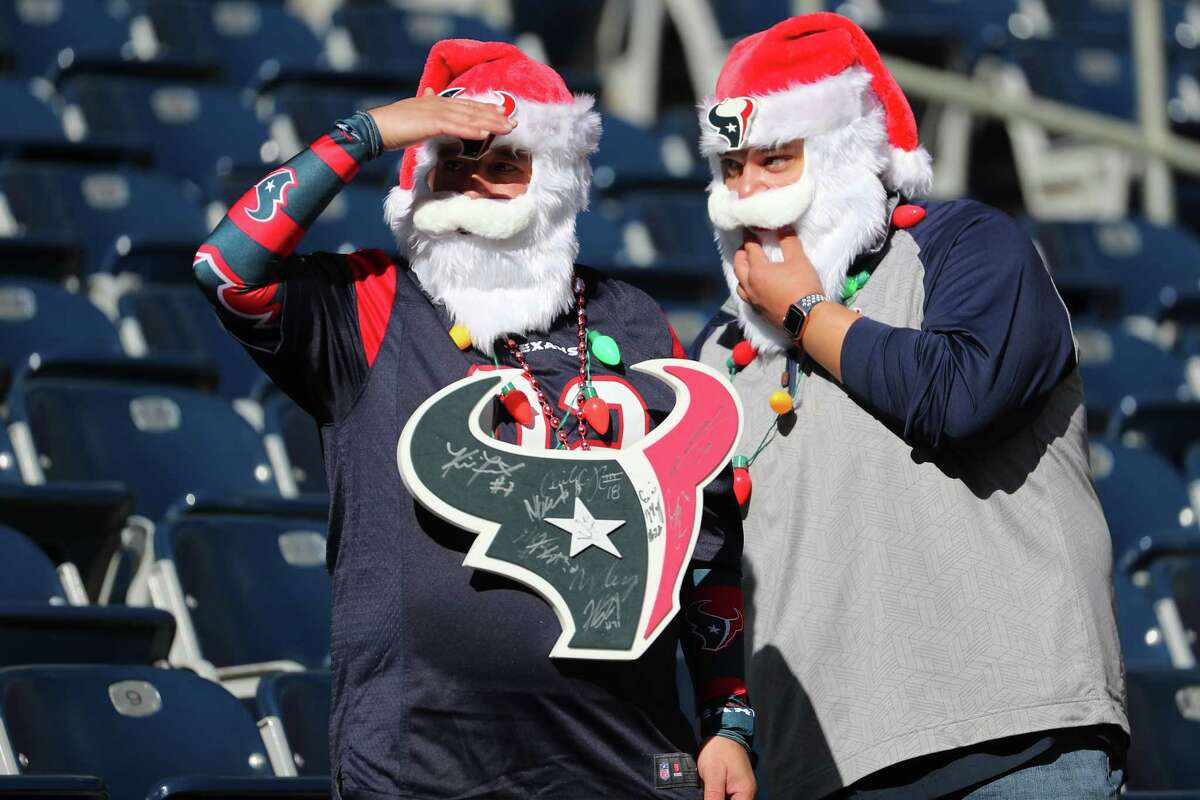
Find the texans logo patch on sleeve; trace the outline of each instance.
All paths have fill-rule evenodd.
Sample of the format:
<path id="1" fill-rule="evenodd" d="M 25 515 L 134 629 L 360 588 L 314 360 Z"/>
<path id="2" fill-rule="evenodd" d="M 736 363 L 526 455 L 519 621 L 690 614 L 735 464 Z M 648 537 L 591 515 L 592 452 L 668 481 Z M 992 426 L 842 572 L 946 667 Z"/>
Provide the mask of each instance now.
<path id="1" fill-rule="evenodd" d="M 730 149 L 739 149 L 747 145 L 752 120 L 757 108 L 755 101 L 748 97 L 737 97 L 724 100 L 710 107 L 707 118 L 708 125 L 728 141 Z"/>
<path id="2" fill-rule="evenodd" d="M 299 184 L 293 167 L 283 166 L 267 175 L 255 185 L 256 207 L 244 209 L 246 216 L 257 222 L 264 223 L 272 221 L 279 209 L 286 208 L 288 189 Z"/>

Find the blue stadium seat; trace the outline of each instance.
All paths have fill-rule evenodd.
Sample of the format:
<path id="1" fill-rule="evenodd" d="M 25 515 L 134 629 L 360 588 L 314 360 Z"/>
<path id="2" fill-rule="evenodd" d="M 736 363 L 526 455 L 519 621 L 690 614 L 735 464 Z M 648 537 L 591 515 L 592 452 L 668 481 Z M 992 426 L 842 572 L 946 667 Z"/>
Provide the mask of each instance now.
<path id="1" fill-rule="evenodd" d="M 278 672 L 266 677 L 259 683 L 256 699 L 260 725 L 281 729 L 288 749 L 282 754 L 291 760 L 298 774 L 304 776 L 331 775 L 328 732 L 331 695 L 331 679 L 328 671 Z"/>
<path id="2" fill-rule="evenodd" d="M 92 776 L 26 776 L 0 775 L 0 798 L 13 798 L 20 800 L 109 800 L 110 796 L 107 788 L 100 779 Z"/>
<path id="3" fill-rule="evenodd" d="M 1120 285 L 1122 297 L 1121 312 L 1128 314 L 1200 318 L 1200 289 L 1195 278 L 1200 264 L 1200 239 L 1180 226 L 1158 226 L 1140 217 L 1112 222 L 1073 222 L 1043 223 L 1038 230 L 1039 240 L 1045 245 L 1057 280 L 1059 269 L 1067 268 L 1097 276 L 1105 275 Z"/>
<path id="4" fill-rule="evenodd" d="M 1039 223 L 1025 219 L 1027 230 L 1036 242 L 1057 288 L 1073 319 L 1077 324 L 1096 325 L 1119 316 L 1121 312 L 1122 295 L 1125 283 L 1118 274 L 1113 274 L 1101 260 L 1076 255 L 1078 228 L 1075 224 Z"/>
<path id="5" fill-rule="evenodd" d="M 99 357 L 120 357 L 123 352 L 116 330 L 104 314 L 81 295 L 69 292 L 60 285 L 44 281 L 7 279 L 0 276 L 0 365 L 14 371 L 28 364 L 31 358 L 38 360 L 62 356 Z"/>
<path id="6" fill-rule="evenodd" d="M 107 68 L 127 66 L 138 62 L 135 50 L 130 40 L 130 16 L 128 7 L 114 9 L 113 4 L 100 0 L 74 0 L 67 3 L 25 3 L 17 2 L 0 4 L 0 18 L 10 32 L 19 70 L 26 75 L 51 75 L 72 69 L 100 67 Z"/>
<path id="7" fill-rule="evenodd" d="M 1166 639 L 1155 609 L 1155 599 L 1146 586 L 1135 583 L 1135 573 L 1116 569 L 1113 575 L 1115 613 L 1123 661 L 1127 669 L 1169 669 L 1174 667 Z M 1138 573 L 1137 580 L 1142 583 L 1142 576 Z"/>
<path id="8" fill-rule="evenodd" d="M 653 265 L 658 268 L 690 273 L 720 276 L 720 258 L 707 211 L 706 199 L 703 194 L 695 192 L 657 191 L 633 191 L 623 198 L 624 213 L 628 219 L 641 221 L 651 239 L 655 255 Z"/>
<path id="9" fill-rule="evenodd" d="M 196 796 L 195 791 L 206 789 L 208 797 L 272 797 L 317 798 L 330 796 L 329 780 L 273 777 L 270 764 L 254 722 L 244 707 L 221 686 L 186 672 L 139 667 L 75 666 L 38 666 L 0 669 L 0 713 L 12 752 L 21 753 L 24 775 L 84 773 L 100 776 L 115 798 Z"/>
<path id="10" fill-rule="evenodd" d="M 147 171 L 123 167 L 94 167 L 6 162 L 0 164 L 0 190 L 18 222 L 32 235 L 65 238 L 84 250 L 84 272 L 122 269 L 121 262 L 140 253 L 153 254 L 163 251 L 191 252 L 182 273 L 190 281 L 190 255 L 208 231 L 201 205 L 178 181 Z"/>
<path id="11" fill-rule="evenodd" d="M 1079 348 L 1079 359 L 1090 431 L 1104 432 L 1111 415 L 1122 407 L 1145 399 L 1175 401 L 1190 399 L 1183 363 L 1177 356 L 1153 344 L 1112 327 L 1090 326 L 1076 326 L 1075 333 Z M 1130 363 L 1139 365 L 1136 371 L 1129 369 Z"/>
<path id="12" fill-rule="evenodd" d="M 31 93 L 29 81 L 3 77 L 0 81 L 0 108 L 5 108 L 5 123 L 0 129 L 0 156 L 35 156 L 69 150 L 71 142 L 67 139 L 61 122 L 44 99 L 36 97 Z"/>
<path id="13" fill-rule="evenodd" d="M 272 88 L 267 94 L 274 104 L 274 115 L 287 121 L 295 135 L 293 146 L 297 149 L 306 146 L 328 132 L 336 120 L 350 116 L 357 109 L 366 109 L 392 102 L 415 93 L 416 79 L 409 85 L 399 82 L 385 91 L 377 88 L 358 90 L 347 88 L 314 87 L 291 83 Z M 364 165 L 356 179 L 356 185 L 368 181 L 390 186 L 396 182 L 398 174 L 399 153 L 388 153 Z M 244 191 L 245 185 L 232 188 L 228 200 L 236 199 Z M 286 159 L 295 153 L 284 152 L 280 155 Z"/>
<path id="14" fill-rule="evenodd" d="M 194 285 L 143 285 L 121 295 L 117 306 L 128 336 L 145 345 L 144 354 L 153 357 L 195 356 L 208 358 L 218 365 L 220 376 L 219 390 L 222 396 L 231 399 L 250 396 L 252 389 L 264 381 L 261 370 L 238 343 L 223 328 L 209 302 Z"/>
<path id="15" fill-rule="evenodd" d="M 792 15 L 791 3 L 787 0 L 761 0 L 751 3 L 741 2 L 737 0 L 712 0 L 711 4 L 722 36 L 728 40 L 738 39 L 756 32 L 763 30 Z"/>
<path id="16" fill-rule="evenodd" d="M 580 248 L 578 259 L 580 263 L 605 271 L 625 267 L 638 266 L 641 259 L 646 267 L 652 262 L 654 253 L 648 235 L 644 239 L 645 248 L 639 250 L 636 243 L 632 257 L 625 238 L 626 221 L 620 216 L 622 209 L 621 204 L 602 201 L 593 201 L 589 209 L 576 218 L 576 233 Z"/>
<path id="17" fill-rule="evenodd" d="M 1133 62 L 1127 44 L 1114 43 L 1079 42 L 1061 38 L 1048 40 L 1028 39 L 1010 41 L 1006 46 L 1009 57 L 1021 68 L 1032 91 L 1038 96 L 1082 107 L 1091 111 L 1133 121 L 1136 114 Z"/>
<path id="18" fill-rule="evenodd" d="M 277 437 L 287 455 L 293 480 L 299 493 L 307 495 L 320 495 L 328 493 L 322 444 L 317 424 L 311 416 L 300 408 L 293 400 L 268 381 L 260 385 L 258 401 L 263 409 L 264 426 L 263 432 L 268 441 L 273 437 Z"/>
<path id="19" fill-rule="evenodd" d="M 15 486 L 23 483 L 16 457 L 6 429 L 0 425 L 0 486 Z"/>
<path id="20" fill-rule="evenodd" d="M 282 668 L 329 668 L 330 580 L 326 565 L 325 503 L 259 505 L 256 515 L 232 513 L 218 504 L 198 503 L 185 512 L 172 515 L 155 530 L 152 596 L 188 598 L 186 604 L 168 603 L 162 605 L 182 620 L 181 631 L 193 630 L 196 641 L 180 641 L 172 655 L 173 662 L 183 666 L 203 660 L 215 666 L 223 678 L 276 671 Z"/>
<path id="21" fill-rule="evenodd" d="M 603 123 L 603 130 L 598 153 L 592 158 L 594 189 L 606 194 L 614 194 L 637 188 L 672 186 L 688 186 L 699 189 L 709 181 L 708 167 L 694 155 L 696 140 L 685 140 L 677 134 L 643 130 L 611 115 L 605 115 Z"/>
<path id="22" fill-rule="evenodd" d="M 439 39 L 462 38 L 489 41 L 509 40 L 508 35 L 491 27 L 478 18 L 452 14 L 403 11 L 394 6 L 365 4 L 344 6 L 334 14 L 333 24 L 347 32 L 358 55 L 358 66 L 379 73 L 415 80 L 421 74 L 429 48 Z"/>
<path id="23" fill-rule="evenodd" d="M 76 605 L 70 603 L 68 594 L 53 563 L 32 541 L 9 528 L 0 525 L 0 667 L 34 663 L 110 663 L 150 664 L 166 658 L 174 635 L 175 623 L 170 614 L 154 609 Z"/>
<path id="24" fill-rule="evenodd" d="M 1150 447 L 1165 456 L 1174 464 L 1181 465 L 1186 469 L 1185 454 L 1190 445 L 1200 439 L 1200 403 L 1190 400 L 1179 401 L 1143 399 L 1132 402 L 1126 402 L 1122 408 L 1113 413 L 1108 425 L 1108 433 L 1123 440 L 1135 441 L 1139 444 Z"/>
<path id="25" fill-rule="evenodd" d="M 1200 720 L 1200 670 L 1128 670 L 1126 676 L 1127 702 L 1131 732 L 1131 746 L 1127 758 L 1127 787 L 1134 791 L 1200 789 L 1200 760 L 1195 759 L 1195 747 Z"/>
<path id="26" fill-rule="evenodd" d="M 324 45 L 304 21 L 277 2 L 251 2 L 247 0 L 218 3 L 189 1 L 187 5 L 196 7 L 209 35 L 220 51 L 222 65 L 228 78 L 234 85 L 258 88 L 282 80 L 328 77 L 334 74 L 324 56 Z"/>
<path id="27" fill-rule="evenodd" d="M 1114 557 L 1118 558 L 1136 547 L 1143 537 L 1164 536 L 1170 538 L 1187 535 L 1194 537 L 1200 544 L 1200 533 L 1182 476 L 1163 456 L 1147 448 L 1132 447 L 1111 439 L 1093 439 L 1091 443 L 1091 463 L 1095 488 L 1105 514 L 1113 542 Z"/>
<path id="28" fill-rule="evenodd" d="M 27 426 L 48 482 L 103 480 L 122 480 L 137 497 L 137 512 L 156 520 L 169 506 L 190 494 L 205 491 L 229 493 L 255 492 L 278 496 L 269 460 L 257 433 L 219 397 L 195 387 L 212 387 L 212 371 L 139 360 L 116 362 L 49 363 L 18 378 L 10 393 L 12 422 Z"/>
<path id="29" fill-rule="evenodd" d="M 133 150 L 149 146 L 159 171 L 188 179 L 214 197 L 222 180 L 232 177 L 245 184 L 279 161 L 276 145 L 270 141 L 269 132 L 235 90 L 223 87 L 140 78 L 97 77 L 88 75 L 70 79 L 63 84 L 63 97 L 78 109 L 89 137 L 96 136 L 101 143 L 118 142 Z"/>
<path id="30" fill-rule="evenodd" d="M 303 239 L 302 249 L 308 251 L 350 252 L 359 249 L 372 248 L 391 253 L 396 249 L 395 239 L 383 219 L 384 190 L 370 185 L 349 185 L 342 189 L 310 227 Z"/>

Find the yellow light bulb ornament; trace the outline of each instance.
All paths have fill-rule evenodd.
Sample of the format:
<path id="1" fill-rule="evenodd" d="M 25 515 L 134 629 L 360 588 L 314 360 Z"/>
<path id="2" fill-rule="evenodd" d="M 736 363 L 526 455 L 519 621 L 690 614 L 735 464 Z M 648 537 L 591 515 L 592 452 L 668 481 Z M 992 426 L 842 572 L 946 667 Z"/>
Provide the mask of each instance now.
<path id="1" fill-rule="evenodd" d="M 791 396 L 786 390 L 777 390 L 771 394 L 768 401 L 771 408 L 779 416 L 789 413 L 793 410 L 793 401 Z"/>
<path id="2" fill-rule="evenodd" d="M 465 351 L 471 347 L 471 337 L 467 327 L 456 323 L 449 331 L 450 336 L 458 348 Z"/>

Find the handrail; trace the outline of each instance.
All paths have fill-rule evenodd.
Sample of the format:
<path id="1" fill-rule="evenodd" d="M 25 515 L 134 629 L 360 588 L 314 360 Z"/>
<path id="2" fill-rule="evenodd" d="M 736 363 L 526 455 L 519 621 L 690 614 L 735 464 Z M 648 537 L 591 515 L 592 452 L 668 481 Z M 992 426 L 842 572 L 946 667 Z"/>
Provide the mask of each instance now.
<path id="1" fill-rule="evenodd" d="M 897 57 L 884 55 L 884 61 L 906 93 L 916 97 L 966 107 L 973 113 L 1004 119 L 1022 119 L 1037 123 L 1051 132 L 1074 135 L 1081 138 L 1113 145 L 1162 160 L 1178 171 L 1200 176 L 1200 144 L 1167 131 L 1160 137 L 1148 138 L 1138 125 L 1106 115 L 1081 109 L 1071 105 L 1034 96 L 1006 96 L 995 92 L 993 87 L 983 80 L 966 77 Z"/>

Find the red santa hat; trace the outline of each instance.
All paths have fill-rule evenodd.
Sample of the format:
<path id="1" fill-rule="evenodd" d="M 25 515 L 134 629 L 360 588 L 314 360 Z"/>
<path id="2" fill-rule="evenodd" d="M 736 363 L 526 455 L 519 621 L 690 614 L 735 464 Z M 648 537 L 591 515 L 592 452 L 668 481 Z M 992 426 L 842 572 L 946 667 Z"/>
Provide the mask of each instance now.
<path id="1" fill-rule="evenodd" d="M 559 75 L 551 68 L 532 60 L 513 44 L 459 39 L 439 40 L 430 50 L 418 87 L 418 96 L 428 88 L 438 93 L 500 104 L 518 124 L 511 133 L 488 141 L 488 146 L 508 146 L 529 151 L 535 162 L 529 191 L 549 189 L 581 210 L 585 207 L 591 174 L 587 156 L 596 150 L 600 133 L 600 116 L 592 110 L 594 99 L 586 95 L 572 95 Z M 426 175 L 436 161 L 438 141 L 429 141 L 407 148 L 401 162 L 398 185 L 390 191 L 385 207 L 385 220 L 399 236 L 411 217 L 413 200 L 427 191 Z"/>
<path id="2" fill-rule="evenodd" d="M 931 157 L 919 144 L 915 120 L 910 105 L 866 34 L 854 22 L 837 14 L 820 12 L 791 18 L 735 43 L 719 75 L 715 95 L 700 105 L 701 149 L 709 156 L 747 147 L 768 147 L 829 132 L 859 121 L 881 105 L 889 150 L 882 179 L 885 185 L 910 197 L 926 193 L 932 181 Z"/>

